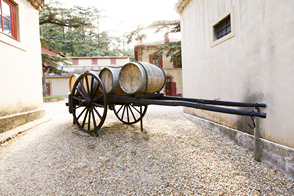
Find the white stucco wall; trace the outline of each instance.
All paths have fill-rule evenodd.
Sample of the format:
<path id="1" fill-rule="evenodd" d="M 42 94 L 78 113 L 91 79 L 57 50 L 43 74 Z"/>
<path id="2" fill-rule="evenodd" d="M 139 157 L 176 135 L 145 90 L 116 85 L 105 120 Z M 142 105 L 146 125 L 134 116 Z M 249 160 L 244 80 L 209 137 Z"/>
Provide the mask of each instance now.
<path id="1" fill-rule="evenodd" d="M 130 59 L 116 59 L 116 65 L 118 66 L 122 66 L 130 61 L 128 60 Z"/>
<path id="2" fill-rule="evenodd" d="M 50 83 L 51 96 L 62 96 L 67 97 L 69 92 L 69 78 L 61 78 L 55 77 L 57 78 L 47 78 L 45 79 L 46 83 Z"/>
<path id="3" fill-rule="evenodd" d="M 26 0 L 14 0 L 16 1 L 19 13 L 16 15 L 19 16 L 17 24 L 19 24 L 18 31 L 18 41 L 14 40 L 2 33 L 0 33 L 0 52 L 1 56 L 0 77 L 1 80 L 0 85 L 1 94 L 0 99 L 0 111 L 5 111 L 9 113 L 16 113 L 25 110 L 27 111 L 42 108 L 42 83 L 41 50 L 39 32 L 39 24 L 38 11 Z"/>
<path id="4" fill-rule="evenodd" d="M 79 62 L 79 66 L 92 66 L 92 59 L 80 59 L 78 60 Z"/>
<path id="5" fill-rule="evenodd" d="M 278 0 L 251 0 L 247 1 L 239 0 L 208 0 L 204 1 L 200 0 L 192 0 L 184 10 L 181 15 L 182 46 L 183 76 L 184 97 L 191 97 L 207 99 L 221 98 L 221 100 L 227 100 L 245 102 L 262 102 L 267 104 L 267 108 L 261 110 L 267 113 L 267 119 L 260 119 L 261 136 L 266 139 L 284 145 L 294 148 L 294 133 L 293 129 L 294 125 L 293 117 L 294 105 L 293 99 L 294 93 L 294 68 L 293 64 L 294 60 L 294 4 L 293 0 L 286 0 L 282 2 Z M 214 47 L 211 47 L 211 23 L 221 15 L 232 7 L 234 8 L 235 35 L 234 37 Z M 209 112 L 185 108 L 185 112 L 205 118 L 245 132 L 252 133 L 252 130 L 248 128 L 247 124 L 250 123 L 249 117 Z"/>

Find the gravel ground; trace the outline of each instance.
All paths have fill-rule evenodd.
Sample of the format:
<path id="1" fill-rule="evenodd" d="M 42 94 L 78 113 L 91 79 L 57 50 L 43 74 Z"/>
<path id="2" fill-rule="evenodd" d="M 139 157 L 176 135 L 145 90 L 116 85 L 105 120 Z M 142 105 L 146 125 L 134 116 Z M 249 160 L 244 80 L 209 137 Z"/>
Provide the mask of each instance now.
<path id="1" fill-rule="evenodd" d="M 144 130 L 148 132 L 144 134 L 139 133 L 139 124 L 134 125 L 123 125 L 109 109 L 107 117 L 98 137 L 92 137 L 75 134 L 76 129 L 72 124 L 72 118 L 63 102 L 43 104 L 49 117 L 53 117 L 51 121 L 36 127 L 8 142 L 1 145 L 0 150 L 0 195 L 294 195 L 294 184 L 285 175 L 266 164 L 261 162 L 254 162 L 253 153 L 237 145 L 222 136 L 196 124 L 182 116 L 182 107 L 166 107 L 154 106 L 149 108 L 144 119 Z"/>

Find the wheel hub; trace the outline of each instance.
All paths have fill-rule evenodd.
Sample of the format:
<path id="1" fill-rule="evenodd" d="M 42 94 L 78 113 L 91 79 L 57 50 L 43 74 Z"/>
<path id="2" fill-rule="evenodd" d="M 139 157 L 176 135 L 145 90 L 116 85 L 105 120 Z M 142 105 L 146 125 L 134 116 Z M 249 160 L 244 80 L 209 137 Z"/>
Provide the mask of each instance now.
<path id="1" fill-rule="evenodd" d="M 92 102 L 90 98 L 86 98 L 88 99 L 85 99 L 84 103 L 86 107 L 90 107 L 92 104 Z"/>

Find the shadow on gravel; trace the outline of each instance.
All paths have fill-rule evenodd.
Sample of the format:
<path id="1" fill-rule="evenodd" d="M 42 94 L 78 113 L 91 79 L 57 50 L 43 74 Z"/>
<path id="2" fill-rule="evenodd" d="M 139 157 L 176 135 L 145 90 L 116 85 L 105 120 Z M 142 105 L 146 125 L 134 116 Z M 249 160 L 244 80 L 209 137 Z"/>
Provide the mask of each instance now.
<path id="1" fill-rule="evenodd" d="M 73 133 L 81 136 L 92 137 L 101 137 L 106 136 L 117 135 L 121 137 L 128 137 L 132 138 L 136 140 L 148 140 L 149 138 L 149 133 L 144 130 L 142 133 L 139 125 L 126 125 L 120 122 L 115 122 L 113 123 L 108 123 L 108 125 L 104 126 L 98 131 L 98 135 L 91 135 L 83 132 L 78 129 L 79 128 L 73 125 Z"/>

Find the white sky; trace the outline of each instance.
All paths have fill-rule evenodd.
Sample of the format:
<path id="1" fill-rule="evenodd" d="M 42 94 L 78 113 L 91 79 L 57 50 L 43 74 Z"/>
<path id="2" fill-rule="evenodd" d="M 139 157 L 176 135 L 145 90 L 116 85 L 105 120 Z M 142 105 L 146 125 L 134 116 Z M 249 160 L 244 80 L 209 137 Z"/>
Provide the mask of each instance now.
<path id="1" fill-rule="evenodd" d="M 110 30 L 111 35 L 116 36 L 120 36 L 125 32 L 129 32 L 136 29 L 136 26 L 140 24 L 141 25 L 145 26 L 156 20 L 171 20 L 180 19 L 180 16 L 176 12 L 174 8 L 175 5 L 178 0 L 64 0 L 59 1 L 69 7 L 77 5 L 84 7 L 94 6 L 99 8 L 105 10 L 101 15 L 107 16 L 100 21 L 100 31 Z M 148 41 L 157 41 L 159 38 L 163 40 L 163 35 L 158 34 L 154 36 L 148 35 Z M 176 35 L 170 35 L 170 37 L 175 37 L 179 38 L 179 35 L 175 34 Z"/>

